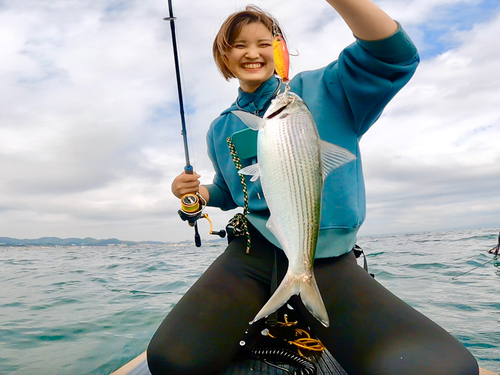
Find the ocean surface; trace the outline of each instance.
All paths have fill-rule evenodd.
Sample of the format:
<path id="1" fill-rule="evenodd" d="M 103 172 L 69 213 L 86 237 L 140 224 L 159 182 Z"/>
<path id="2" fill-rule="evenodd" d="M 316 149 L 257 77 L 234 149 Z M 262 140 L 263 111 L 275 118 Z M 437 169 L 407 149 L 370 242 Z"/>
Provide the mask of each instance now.
<path id="1" fill-rule="evenodd" d="M 165 316 L 190 286 L 224 249 L 224 244 L 204 243 L 200 249 L 190 244 L 92 247 L 0 247 L 0 374 L 109 374 L 145 350 L 152 335 Z M 401 298 L 438 323 L 469 348 L 483 368 L 500 373 L 500 266 L 487 251 L 497 244 L 498 228 L 485 229 L 405 234 L 360 238 L 358 242 L 367 254 L 370 270 L 379 282 Z"/>

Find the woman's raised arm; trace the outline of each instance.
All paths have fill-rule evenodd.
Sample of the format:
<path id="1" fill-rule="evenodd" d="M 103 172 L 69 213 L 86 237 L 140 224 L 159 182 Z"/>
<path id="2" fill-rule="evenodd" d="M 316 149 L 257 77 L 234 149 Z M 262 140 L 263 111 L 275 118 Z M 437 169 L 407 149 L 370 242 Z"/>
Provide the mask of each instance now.
<path id="1" fill-rule="evenodd" d="M 381 9 L 370 0 L 326 0 L 340 15 L 345 21 L 356 37 L 363 40 L 371 41 L 384 39 L 390 36 L 396 32 L 398 27 L 396 22 Z"/>

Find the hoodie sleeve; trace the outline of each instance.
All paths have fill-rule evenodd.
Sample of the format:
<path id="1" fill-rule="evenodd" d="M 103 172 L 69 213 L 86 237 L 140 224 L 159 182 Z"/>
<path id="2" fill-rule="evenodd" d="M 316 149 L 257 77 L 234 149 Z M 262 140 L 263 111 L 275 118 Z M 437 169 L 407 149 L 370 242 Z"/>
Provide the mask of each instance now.
<path id="1" fill-rule="evenodd" d="M 217 118 L 211 125 L 207 135 L 207 145 L 208 155 L 213 165 L 215 173 L 212 184 L 205 185 L 209 193 L 210 198 L 207 206 L 218 207 L 224 210 L 229 210 L 237 207 L 236 203 L 231 199 L 232 195 L 220 168 L 214 141 L 214 127 L 218 120 Z"/>
<path id="2" fill-rule="evenodd" d="M 325 78 L 332 80 L 339 80 L 344 91 L 347 106 L 350 110 L 352 121 L 351 125 L 354 131 L 361 137 L 378 118 L 389 101 L 403 88 L 413 75 L 419 63 L 419 57 L 416 47 L 402 27 L 398 24 L 398 29 L 395 34 L 385 39 L 377 41 L 365 41 L 359 39 L 341 52 L 336 67 L 332 64 L 325 70 Z"/>

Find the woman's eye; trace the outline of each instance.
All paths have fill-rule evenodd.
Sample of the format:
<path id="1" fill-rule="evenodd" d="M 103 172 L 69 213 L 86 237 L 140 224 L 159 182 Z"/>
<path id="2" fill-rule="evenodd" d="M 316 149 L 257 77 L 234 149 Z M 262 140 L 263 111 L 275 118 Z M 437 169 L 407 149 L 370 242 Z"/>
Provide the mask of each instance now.
<path id="1" fill-rule="evenodd" d="M 233 45 L 233 48 L 245 48 L 245 45 L 243 44 L 237 44 Z"/>

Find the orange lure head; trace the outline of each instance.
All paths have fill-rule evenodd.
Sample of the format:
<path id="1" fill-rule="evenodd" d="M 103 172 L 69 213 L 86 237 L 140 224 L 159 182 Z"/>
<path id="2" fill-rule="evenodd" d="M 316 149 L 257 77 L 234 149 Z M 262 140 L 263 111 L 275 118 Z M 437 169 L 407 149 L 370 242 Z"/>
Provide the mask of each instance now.
<path id="1" fill-rule="evenodd" d="M 289 81 L 289 55 L 286 43 L 284 39 L 281 34 L 275 33 L 273 41 L 273 53 L 274 57 L 275 69 L 277 73 L 282 79 L 285 83 Z"/>

